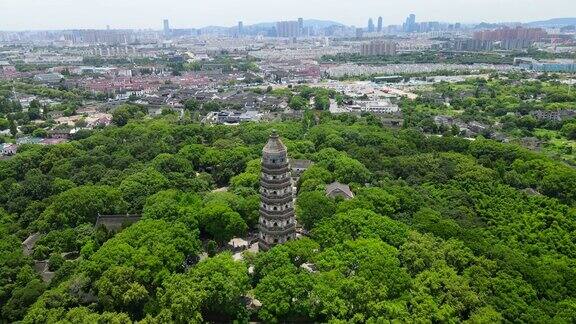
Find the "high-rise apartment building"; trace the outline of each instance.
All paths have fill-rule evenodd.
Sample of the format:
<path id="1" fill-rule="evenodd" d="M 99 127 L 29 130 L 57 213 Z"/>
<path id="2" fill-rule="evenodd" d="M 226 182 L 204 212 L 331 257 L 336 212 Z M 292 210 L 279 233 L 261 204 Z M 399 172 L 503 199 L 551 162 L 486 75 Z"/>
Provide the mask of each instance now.
<path id="1" fill-rule="evenodd" d="M 473 39 L 460 39 L 454 41 L 454 47 L 453 45 L 454 50 L 461 51 L 489 51 L 493 50 L 493 42 L 489 41 L 485 41 Z"/>
<path id="2" fill-rule="evenodd" d="M 395 55 L 397 51 L 397 45 L 395 42 L 387 41 L 377 40 L 362 44 L 360 50 L 360 54 L 364 56 L 392 55 Z"/>
<path id="3" fill-rule="evenodd" d="M 243 23 L 244 22 L 240 21 L 238 23 L 238 36 L 239 36 L 243 35 L 244 31 Z"/>
<path id="4" fill-rule="evenodd" d="M 298 18 L 299 32 L 299 36 L 309 36 L 310 30 L 304 27 L 304 19 L 302 18 Z"/>
<path id="5" fill-rule="evenodd" d="M 298 21 L 281 21 L 276 23 L 277 36 L 282 37 L 291 38 L 300 36 L 300 32 L 299 23 Z"/>
<path id="6" fill-rule="evenodd" d="M 380 16 L 378 19 L 377 27 L 377 31 L 378 33 L 382 33 L 383 31 L 383 18 Z"/>
<path id="7" fill-rule="evenodd" d="M 522 27 L 510 28 L 506 27 L 493 30 L 487 30 L 475 32 L 472 39 L 482 41 L 500 42 L 500 48 L 509 50 L 527 48 L 531 46 L 535 42 L 539 41 L 547 36 L 547 32 L 540 28 L 526 28 Z"/>
<path id="8" fill-rule="evenodd" d="M 497 41 L 512 40 L 523 39 L 535 41 L 538 41 L 545 37 L 547 34 L 543 29 L 539 28 L 526 28 L 522 27 L 510 28 L 506 27 L 501 29 L 479 31 L 474 33 L 474 39 L 482 40 Z"/>
<path id="9" fill-rule="evenodd" d="M 64 37 L 67 41 L 70 41 L 76 44 L 82 43 L 83 44 L 117 45 L 133 43 L 136 38 L 135 32 L 128 30 L 91 30 L 85 29 L 83 30 L 77 30 L 67 31 Z"/>
<path id="10" fill-rule="evenodd" d="M 164 19 L 163 22 L 163 31 L 165 36 L 166 34 L 166 36 L 170 34 L 170 28 L 169 21 L 168 19 Z"/>

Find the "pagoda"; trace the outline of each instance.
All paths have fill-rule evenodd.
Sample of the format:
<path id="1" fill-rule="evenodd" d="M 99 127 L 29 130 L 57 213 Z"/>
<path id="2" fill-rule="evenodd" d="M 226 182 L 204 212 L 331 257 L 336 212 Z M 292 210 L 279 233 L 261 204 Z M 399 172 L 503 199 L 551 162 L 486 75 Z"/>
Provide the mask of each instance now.
<path id="1" fill-rule="evenodd" d="M 291 178 L 291 171 L 287 154 L 287 149 L 280 139 L 277 133 L 273 131 L 267 143 L 263 149 L 262 160 L 261 164 L 262 168 L 260 184 L 261 203 L 260 207 L 259 230 L 259 247 L 263 250 L 267 250 L 273 246 L 291 240 L 295 239 L 296 235 L 295 229 L 296 225 L 294 209 L 293 192 Z"/>

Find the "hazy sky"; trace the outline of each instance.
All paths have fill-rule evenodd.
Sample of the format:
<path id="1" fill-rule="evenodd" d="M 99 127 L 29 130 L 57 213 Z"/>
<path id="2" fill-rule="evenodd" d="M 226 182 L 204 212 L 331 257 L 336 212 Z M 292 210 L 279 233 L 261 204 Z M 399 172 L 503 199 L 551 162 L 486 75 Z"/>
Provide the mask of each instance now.
<path id="1" fill-rule="evenodd" d="M 241 20 L 247 25 L 260 22 L 267 22 L 300 17 L 334 20 L 351 25 L 364 26 L 370 16 L 383 16 L 385 25 L 401 23 L 409 13 L 416 13 L 418 21 L 474 22 L 529 21 L 559 17 L 576 16 L 576 0 L 281 0 L 88 0 L 0 0 L 0 30 L 53 29 L 86 28 L 104 28 L 109 25 L 113 28 L 150 28 L 161 29 L 161 19 L 169 18 L 172 27 L 177 28 L 201 27 L 208 25 L 217 25 L 230 26 Z"/>

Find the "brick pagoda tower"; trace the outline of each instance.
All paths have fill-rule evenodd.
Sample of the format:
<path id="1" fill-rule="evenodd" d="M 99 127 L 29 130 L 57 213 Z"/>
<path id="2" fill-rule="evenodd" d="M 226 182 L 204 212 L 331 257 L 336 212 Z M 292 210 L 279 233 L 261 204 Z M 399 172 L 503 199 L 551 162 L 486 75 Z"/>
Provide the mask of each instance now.
<path id="1" fill-rule="evenodd" d="M 267 143 L 263 149 L 261 178 L 260 187 L 261 200 L 259 226 L 260 231 L 259 236 L 259 247 L 264 250 L 268 250 L 270 247 L 296 238 L 295 229 L 296 222 L 295 219 L 290 168 L 286 146 L 284 145 L 275 131 L 273 131 Z"/>

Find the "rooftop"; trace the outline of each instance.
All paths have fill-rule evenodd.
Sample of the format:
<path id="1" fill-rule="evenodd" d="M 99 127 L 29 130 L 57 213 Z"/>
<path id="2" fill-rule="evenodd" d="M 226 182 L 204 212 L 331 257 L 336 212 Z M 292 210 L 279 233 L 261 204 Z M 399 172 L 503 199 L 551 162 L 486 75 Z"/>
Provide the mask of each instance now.
<path id="1" fill-rule="evenodd" d="M 334 182 L 326 186 L 326 195 L 330 195 L 335 192 L 341 192 L 346 195 L 346 196 L 351 198 L 355 196 L 354 195 L 349 186 L 338 182 Z"/>
<path id="2" fill-rule="evenodd" d="M 300 169 L 304 169 L 310 167 L 310 164 L 311 166 L 313 162 L 311 160 L 299 159 L 291 159 L 290 162 L 292 168 Z"/>
<path id="3" fill-rule="evenodd" d="M 267 143 L 263 148 L 263 152 L 268 153 L 279 153 L 286 152 L 286 147 L 282 142 L 277 133 L 276 130 L 272 130 L 272 132 Z"/>

